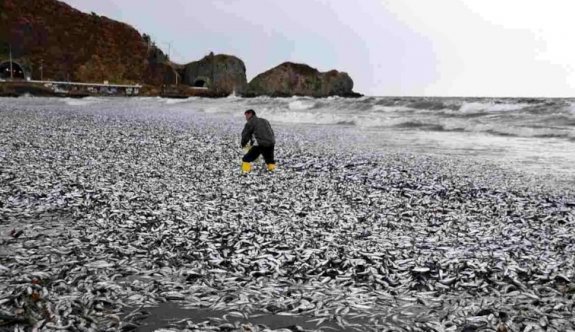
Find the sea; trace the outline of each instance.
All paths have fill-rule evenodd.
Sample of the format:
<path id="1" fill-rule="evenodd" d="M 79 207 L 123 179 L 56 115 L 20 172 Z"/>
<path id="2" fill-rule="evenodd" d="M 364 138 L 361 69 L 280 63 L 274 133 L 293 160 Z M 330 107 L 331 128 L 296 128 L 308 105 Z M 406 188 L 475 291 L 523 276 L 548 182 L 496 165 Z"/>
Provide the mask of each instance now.
<path id="1" fill-rule="evenodd" d="M 188 109 L 192 112 L 219 114 L 228 117 L 243 118 L 243 111 L 250 108 L 274 124 L 290 127 L 307 126 L 319 131 L 330 128 L 346 131 L 346 135 L 356 136 L 363 147 L 378 152 L 398 152 L 418 154 L 427 154 L 485 161 L 507 168 L 536 175 L 552 175 L 564 181 L 573 181 L 575 177 L 575 99 L 505 98 L 434 98 L 412 97 L 365 97 L 353 99 L 335 97 L 322 99 L 300 97 L 286 98 L 258 98 L 248 99 L 231 97 L 226 99 L 193 99 L 180 101 L 168 100 L 163 102 L 169 107 Z"/>
<path id="2" fill-rule="evenodd" d="M 193 97 L 186 99 L 167 99 L 155 97 L 129 98 L 106 98 L 92 97 L 81 99 L 65 99 L 19 98 L 18 104 L 33 104 L 37 107 L 55 103 L 78 111 L 94 109 L 115 109 L 119 112 L 128 109 L 139 109 L 147 112 L 164 111 L 219 118 L 244 123 L 243 112 L 248 109 L 254 109 L 260 117 L 268 118 L 280 136 L 282 131 L 292 128 L 307 128 L 310 132 L 339 131 L 352 138 L 359 149 L 380 153 L 397 153 L 424 154 L 483 161 L 528 174 L 552 176 L 562 181 L 575 183 L 575 99 L 513 98 L 450 98 L 428 97 L 374 97 L 346 98 L 334 97 L 319 99 L 305 97 L 277 98 L 262 97 L 254 98 L 233 97 L 214 99 Z M 1 104 L 15 103 L 15 98 L 8 102 L 4 99 Z"/>

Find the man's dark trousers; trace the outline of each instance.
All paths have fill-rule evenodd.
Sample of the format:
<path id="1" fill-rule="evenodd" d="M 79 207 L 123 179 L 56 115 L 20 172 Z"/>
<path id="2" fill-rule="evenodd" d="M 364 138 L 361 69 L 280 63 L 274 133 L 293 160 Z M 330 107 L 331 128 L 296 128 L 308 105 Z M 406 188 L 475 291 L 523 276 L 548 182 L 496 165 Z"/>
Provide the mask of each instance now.
<path id="1" fill-rule="evenodd" d="M 256 146 L 251 147 L 249 151 L 246 153 L 242 159 L 243 162 L 251 163 L 258 158 L 260 154 L 262 155 L 266 164 L 275 164 L 274 155 L 274 145 L 268 146 Z"/>

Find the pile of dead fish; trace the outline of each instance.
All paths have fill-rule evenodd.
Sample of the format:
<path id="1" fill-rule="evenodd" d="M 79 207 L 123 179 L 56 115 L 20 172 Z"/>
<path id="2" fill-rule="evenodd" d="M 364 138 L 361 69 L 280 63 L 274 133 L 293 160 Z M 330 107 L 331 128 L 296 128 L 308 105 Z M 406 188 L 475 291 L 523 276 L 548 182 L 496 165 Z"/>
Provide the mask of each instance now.
<path id="1" fill-rule="evenodd" d="M 574 301 L 575 291 L 575 197 L 571 192 L 541 188 L 517 175 L 485 165 L 422 156 L 358 154 L 356 148 L 333 150 L 334 145 L 349 141 L 334 134 L 284 128 L 278 131 L 278 172 L 269 175 L 259 163 L 251 175 L 239 176 L 238 133 L 243 125 L 203 116 L 157 111 L 122 100 L 78 109 L 56 100 L 37 99 L 0 105 L 0 326 L 18 330 L 73 330 L 78 331 L 135 330 L 145 317 L 147 307 L 169 301 L 188 307 L 229 313 L 205 320 L 181 319 L 171 324 L 173 330 L 254 331 L 272 330 L 264 325 L 238 323 L 263 314 L 304 317 L 320 329 L 370 331 L 565 331 L 575 329 Z M 283 331 L 299 331 L 302 327 L 293 326 Z M 146 106 L 154 101 L 137 101 Z"/>

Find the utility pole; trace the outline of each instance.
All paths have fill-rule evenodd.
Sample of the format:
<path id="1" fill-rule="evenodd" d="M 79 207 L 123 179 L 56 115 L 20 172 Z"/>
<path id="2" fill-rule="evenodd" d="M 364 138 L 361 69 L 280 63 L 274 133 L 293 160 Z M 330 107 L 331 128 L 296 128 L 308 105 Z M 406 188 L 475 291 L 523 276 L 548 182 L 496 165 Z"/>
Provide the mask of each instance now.
<path id="1" fill-rule="evenodd" d="M 215 85 L 214 73 L 215 61 L 215 57 L 213 51 L 210 52 L 211 62 L 211 84 L 213 88 Z"/>
<path id="2" fill-rule="evenodd" d="M 11 44 L 9 44 L 9 48 L 10 62 L 10 77 L 12 81 L 13 78 L 13 66 L 12 59 Z"/>
<path id="3" fill-rule="evenodd" d="M 168 48 L 168 61 L 171 62 L 171 46 L 172 42 L 167 42 Z M 178 83 L 178 75 L 177 70 L 174 69 L 175 77 L 175 84 L 177 87 Z"/>
<path id="4" fill-rule="evenodd" d="M 171 54 L 171 42 L 166 43 L 168 44 L 168 60 L 170 60 Z"/>

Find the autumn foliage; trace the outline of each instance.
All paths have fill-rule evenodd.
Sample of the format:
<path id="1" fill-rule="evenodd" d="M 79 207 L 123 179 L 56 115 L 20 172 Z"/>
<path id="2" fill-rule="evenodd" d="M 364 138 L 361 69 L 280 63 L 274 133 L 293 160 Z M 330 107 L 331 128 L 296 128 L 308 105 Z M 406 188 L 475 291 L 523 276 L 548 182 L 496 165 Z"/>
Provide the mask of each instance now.
<path id="1" fill-rule="evenodd" d="M 94 14 L 83 13 L 61 2 L 54 0 L 0 0 L 0 57 L 5 58 L 7 45 L 11 45 L 13 57 L 31 69 L 33 79 L 40 79 L 40 64 L 43 67 L 43 79 L 100 82 L 106 80 L 117 83 L 147 82 L 145 74 L 149 69 L 149 43 L 139 32 L 129 25 Z"/>

